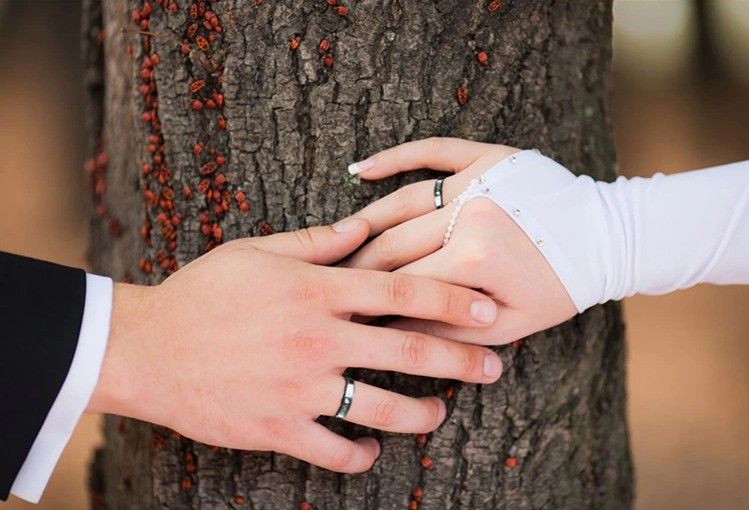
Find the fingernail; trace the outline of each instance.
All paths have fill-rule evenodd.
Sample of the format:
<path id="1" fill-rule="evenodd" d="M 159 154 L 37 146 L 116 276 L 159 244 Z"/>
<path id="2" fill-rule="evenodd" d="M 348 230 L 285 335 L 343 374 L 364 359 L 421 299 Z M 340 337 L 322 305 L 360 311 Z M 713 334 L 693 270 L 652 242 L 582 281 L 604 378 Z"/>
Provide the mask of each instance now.
<path id="1" fill-rule="evenodd" d="M 356 175 L 371 168 L 376 164 L 372 157 L 368 159 L 358 162 L 353 163 L 348 166 L 348 172 L 352 175 Z"/>
<path id="2" fill-rule="evenodd" d="M 375 447 L 376 453 L 375 458 L 378 459 L 381 453 L 381 446 L 379 442 L 380 441 L 375 441 Z"/>
<path id="3" fill-rule="evenodd" d="M 472 303 L 470 307 L 470 312 L 473 318 L 479 322 L 487 324 L 493 323 L 496 317 L 497 310 L 496 309 L 496 303 L 489 300 L 480 300 Z"/>
<path id="4" fill-rule="evenodd" d="M 349 232 L 355 229 L 359 223 L 359 220 L 352 218 L 348 218 L 340 221 L 332 225 L 333 230 L 339 233 L 344 233 Z"/>
<path id="5" fill-rule="evenodd" d="M 496 354 L 492 353 L 485 355 L 484 361 L 484 372 L 485 376 L 493 379 L 497 378 L 500 374 L 501 370 L 501 360 Z"/>
<path id="6" fill-rule="evenodd" d="M 440 425 L 444 420 L 446 417 L 446 406 L 442 400 L 440 399 L 439 420 Z"/>

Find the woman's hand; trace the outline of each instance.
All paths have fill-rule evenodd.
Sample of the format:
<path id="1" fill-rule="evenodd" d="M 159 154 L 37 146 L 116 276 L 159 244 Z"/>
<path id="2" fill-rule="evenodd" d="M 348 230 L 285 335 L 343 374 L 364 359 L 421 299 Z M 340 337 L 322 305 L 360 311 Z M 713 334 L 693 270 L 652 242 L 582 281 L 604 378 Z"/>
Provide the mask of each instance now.
<path id="1" fill-rule="evenodd" d="M 380 452 L 375 438 L 344 439 L 314 420 L 321 415 L 335 415 L 345 388 L 342 374 L 346 367 L 363 367 L 481 383 L 496 382 L 501 370 L 500 358 L 489 349 L 417 333 L 350 322 L 351 314 L 382 315 L 395 314 L 480 329 L 495 322 L 496 304 L 479 292 L 421 277 L 312 265 L 332 263 L 346 256 L 366 239 L 369 228 L 364 220 L 350 219 L 334 226 L 226 243 L 182 268 L 157 287 L 118 284 L 115 290 L 111 331 L 101 375 L 88 410 L 129 416 L 169 427 L 193 439 L 213 445 L 250 450 L 275 450 L 335 471 L 358 472 L 369 469 Z M 358 382 L 347 420 L 387 431 L 415 433 L 433 431 L 445 417 L 445 405 L 438 397 L 412 398 Z"/>
<path id="2" fill-rule="evenodd" d="M 433 179 L 408 185 L 373 203 L 353 216 L 367 220 L 377 237 L 344 262 L 347 267 L 385 270 L 430 277 L 471 288 L 480 289 L 499 303 L 498 319 L 490 329 L 443 324 L 432 320 L 402 319 L 391 326 L 479 344 L 504 344 L 565 321 L 576 314 L 576 308 L 559 279 L 537 247 L 505 211 L 489 199 L 476 197 L 463 207 L 448 244 L 442 248 L 444 235 L 456 203 L 435 210 Z M 445 205 L 462 192 L 468 184 L 496 163 L 519 150 L 511 147 L 447 138 L 432 138 L 399 145 L 348 167 L 350 172 L 359 174 L 363 179 L 378 179 L 405 171 L 424 168 L 453 172 L 444 182 L 443 191 Z"/>

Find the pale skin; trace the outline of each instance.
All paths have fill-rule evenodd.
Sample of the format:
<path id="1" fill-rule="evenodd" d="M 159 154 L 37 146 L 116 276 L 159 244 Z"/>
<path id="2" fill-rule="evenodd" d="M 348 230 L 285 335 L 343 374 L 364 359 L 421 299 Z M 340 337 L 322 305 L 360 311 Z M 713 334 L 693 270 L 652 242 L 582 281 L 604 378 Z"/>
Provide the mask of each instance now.
<path id="1" fill-rule="evenodd" d="M 537 248 L 503 209 L 488 199 L 480 198 L 469 201 L 461 211 L 451 238 L 444 248 L 442 242 L 455 202 L 436 211 L 433 196 L 434 179 L 408 185 L 373 203 L 353 216 L 369 221 L 374 239 L 345 262 L 347 267 L 380 270 L 428 277 L 469 288 L 480 289 L 498 303 L 498 318 L 492 326 L 482 328 L 444 323 L 420 318 L 404 318 L 390 326 L 487 346 L 505 344 L 566 321 L 577 313 L 574 304 L 551 267 Z M 447 204 L 467 187 L 469 183 L 499 161 L 520 150 L 512 147 L 451 138 L 430 138 L 403 144 L 383 151 L 353 166 L 362 179 L 375 180 L 402 172 L 425 168 L 454 173 L 444 181 L 443 193 Z"/>
<path id="2" fill-rule="evenodd" d="M 448 331 L 481 331 L 495 327 L 497 304 L 480 292 L 424 277 L 360 269 L 323 266 L 343 259 L 363 243 L 370 233 L 368 222 L 353 217 L 331 227 L 318 227 L 291 233 L 229 242 L 190 263 L 157 286 L 115 285 L 110 335 L 102 369 L 87 411 L 119 414 L 166 426 L 192 439 L 213 445 L 248 450 L 269 450 L 284 453 L 334 471 L 353 473 L 369 470 L 381 451 L 378 442 L 372 436 L 348 440 L 315 421 L 320 415 L 335 415 L 344 389 L 343 371 L 348 367 L 361 367 L 479 383 L 492 383 L 500 377 L 501 361 L 491 349 L 413 331 L 377 327 L 350 320 L 352 316 L 398 315 L 437 324 L 437 320 L 456 328 Z M 413 398 L 357 382 L 353 403 L 346 420 L 382 430 L 405 433 L 424 433 L 434 430 L 445 419 L 445 405 L 439 397 Z"/>

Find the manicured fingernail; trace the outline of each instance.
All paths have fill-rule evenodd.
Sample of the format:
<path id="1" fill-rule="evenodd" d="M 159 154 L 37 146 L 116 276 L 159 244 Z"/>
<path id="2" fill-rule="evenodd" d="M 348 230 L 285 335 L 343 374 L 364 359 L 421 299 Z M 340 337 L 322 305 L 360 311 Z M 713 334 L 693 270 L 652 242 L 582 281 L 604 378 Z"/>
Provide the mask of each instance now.
<path id="1" fill-rule="evenodd" d="M 344 233 L 349 232 L 355 229 L 359 223 L 359 220 L 352 218 L 347 218 L 336 223 L 332 225 L 333 230 L 339 233 Z"/>
<path id="2" fill-rule="evenodd" d="M 471 303 L 470 310 L 472 316 L 476 321 L 487 324 L 493 323 L 496 317 L 497 310 L 496 309 L 496 303 L 489 300 L 482 300 Z"/>
<path id="3" fill-rule="evenodd" d="M 484 372 L 485 376 L 492 378 L 496 378 L 500 375 L 501 369 L 501 361 L 499 357 L 495 353 L 485 355 L 484 361 Z"/>
<path id="4" fill-rule="evenodd" d="M 348 166 L 348 172 L 352 175 L 356 175 L 371 168 L 376 164 L 372 157 L 368 159 L 358 162 L 353 163 Z"/>

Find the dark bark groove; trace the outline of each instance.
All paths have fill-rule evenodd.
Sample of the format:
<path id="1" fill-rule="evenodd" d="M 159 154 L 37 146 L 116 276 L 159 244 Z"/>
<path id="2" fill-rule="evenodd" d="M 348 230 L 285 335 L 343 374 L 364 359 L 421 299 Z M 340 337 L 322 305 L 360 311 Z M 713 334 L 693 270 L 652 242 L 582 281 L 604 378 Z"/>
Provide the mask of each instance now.
<path id="1" fill-rule="evenodd" d="M 426 173 L 395 178 L 374 185 L 346 175 L 345 164 L 402 141 L 442 134 L 539 149 L 571 168 L 606 180 L 615 177 L 615 160 L 607 104 L 612 2 L 541 1 L 355 0 L 344 17 L 324 0 L 226 0 L 199 2 L 215 13 L 222 30 L 219 35 L 191 19 L 190 2 L 152 1 L 145 28 L 131 14 L 144 8 L 144 0 L 87 0 L 85 9 L 84 48 L 89 70 L 90 123 L 94 201 L 99 215 L 93 224 L 92 260 L 97 271 L 142 283 L 155 283 L 222 240 L 331 222 L 410 181 L 426 177 Z M 322 470 L 282 455 L 211 448 L 141 422 L 110 417 L 106 421 L 106 444 L 96 457 L 91 478 L 95 508 L 299 508 L 304 501 L 316 509 L 408 509 L 415 486 L 424 490 L 419 508 L 629 509 L 633 491 L 625 412 L 623 325 L 618 304 L 596 307 L 564 325 L 499 349 L 506 369 L 500 383 L 483 386 L 352 369 L 355 378 L 411 395 L 452 392 L 446 422 L 420 446 L 413 435 L 379 434 L 384 451 L 371 472 L 350 476 Z M 322 420 L 349 437 L 363 435 L 362 427 Z M 477 62 L 478 50 L 489 54 L 487 66 Z M 430 470 L 422 466 L 424 456 L 433 462 Z"/>

